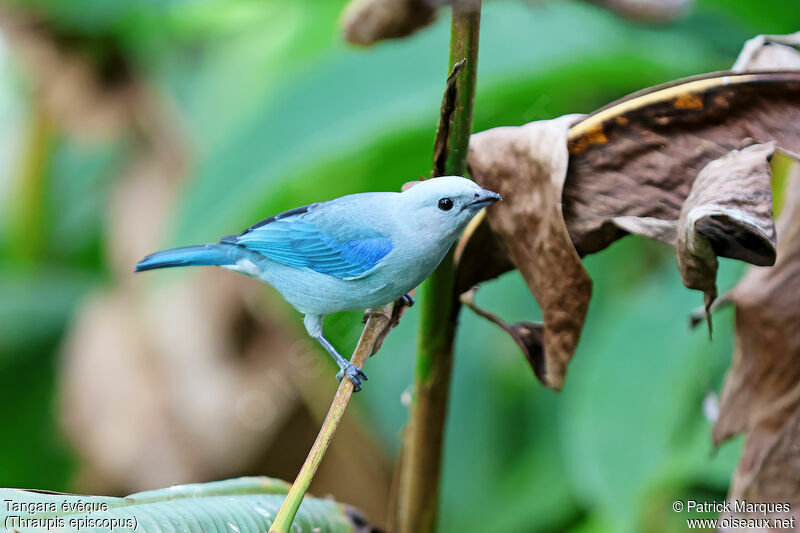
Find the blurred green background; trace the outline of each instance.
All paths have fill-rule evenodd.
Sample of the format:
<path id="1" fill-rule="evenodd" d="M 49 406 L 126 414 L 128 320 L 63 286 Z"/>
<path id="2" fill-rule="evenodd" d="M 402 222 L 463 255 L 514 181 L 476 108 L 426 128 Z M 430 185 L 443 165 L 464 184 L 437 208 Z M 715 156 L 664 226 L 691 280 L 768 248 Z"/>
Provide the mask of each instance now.
<path id="1" fill-rule="evenodd" d="M 446 10 L 435 25 L 408 39 L 359 50 L 342 43 L 337 22 L 344 2 L 253 1 L 38 0 L 4 4 L 0 25 L 0 365 L 3 405 L 0 416 L 0 486 L 79 491 L 82 458 L 62 433 L 60 380 L 62 343 L 88 295 L 123 284 L 132 267 L 115 269 L 108 260 L 114 249 L 128 244 L 109 228 L 114 192 L 144 143 L 139 125 L 112 128 L 115 133 L 81 138 L 82 121 L 69 125 L 50 114 L 40 95 L 60 82 L 30 67 L 29 42 L 18 36 L 20 20 L 33 13 L 57 47 L 77 51 L 88 64 L 99 65 L 109 93 L 132 80 L 149 90 L 158 115 L 180 141 L 184 164 L 157 245 L 163 247 L 212 241 L 280 210 L 357 191 L 392 190 L 430 171 L 432 145 L 447 62 L 449 27 Z M 682 287 L 670 248 L 630 237 L 585 261 L 596 285 L 587 323 L 562 394 L 539 385 L 514 343 L 494 326 L 465 311 L 461 315 L 446 442 L 440 531 L 513 532 L 562 531 L 585 532 L 682 531 L 683 523 L 670 507 L 675 498 L 723 499 L 741 444 L 728 443 L 715 453 L 702 407 L 706 394 L 719 389 L 732 349 L 731 312 L 717 314 L 713 343 L 703 329 L 688 330 L 687 314 L 701 303 L 701 296 Z M 482 23 L 474 131 L 590 110 L 640 88 L 688 75 L 730 67 L 745 39 L 760 33 L 787 33 L 800 28 L 800 4 L 791 0 L 701 0 L 683 20 L 656 26 L 627 22 L 596 6 L 575 2 L 485 2 Z M 408 413 L 400 399 L 411 383 L 417 314 L 413 307 L 366 369 L 371 378 L 350 414 L 393 460 Z M 509 320 L 538 319 L 539 309 L 517 273 L 486 284 L 477 301 Z M 342 352 L 356 344 L 359 313 L 330 317 L 325 325 Z M 251 282 L 252 291 L 293 321 L 296 317 L 274 293 Z M 725 261 L 720 276 L 720 289 L 731 287 L 744 267 Z M 136 213 L 146 223 L 152 206 L 143 200 Z M 284 444 L 306 453 L 309 438 Z M 152 251 L 132 242 L 131 258 Z M 99 97 L 82 93 L 92 110 Z M 230 471 L 231 475 L 287 473 Z"/>

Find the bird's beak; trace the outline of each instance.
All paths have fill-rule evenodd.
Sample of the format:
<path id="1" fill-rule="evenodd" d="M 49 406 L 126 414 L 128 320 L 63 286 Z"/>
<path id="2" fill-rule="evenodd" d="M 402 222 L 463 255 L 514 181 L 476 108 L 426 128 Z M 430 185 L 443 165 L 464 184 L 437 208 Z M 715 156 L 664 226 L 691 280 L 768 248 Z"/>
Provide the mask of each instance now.
<path id="1" fill-rule="evenodd" d="M 477 192 L 473 200 L 467 204 L 470 207 L 477 209 L 483 208 L 493 204 L 502 199 L 500 195 L 494 192 L 485 189 L 481 189 L 481 191 Z"/>

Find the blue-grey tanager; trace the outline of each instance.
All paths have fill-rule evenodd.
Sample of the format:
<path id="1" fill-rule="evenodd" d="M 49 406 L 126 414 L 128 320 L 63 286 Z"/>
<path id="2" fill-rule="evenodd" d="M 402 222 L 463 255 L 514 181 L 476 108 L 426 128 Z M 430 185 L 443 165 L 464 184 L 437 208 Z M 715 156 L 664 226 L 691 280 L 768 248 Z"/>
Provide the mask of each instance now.
<path id="1" fill-rule="evenodd" d="M 136 271 L 182 266 L 214 265 L 257 278 L 272 285 L 304 316 L 306 330 L 333 356 L 341 370 L 336 378 L 349 377 L 357 391 L 366 375 L 339 354 L 323 335 L 323 319 L 326 314 L 382 306 L 403 297 L 433 272 L 472 217 L 483 208 L 500 200 L 500 196 L 462 177 L 447 176 L 422 181 L 404 192 L 379 192 L 355 194 L 290 210 L 270 217 L 237 234 L 225 237 L 216 243 L 165 250 L 147 256 L 137 264 Z"/>

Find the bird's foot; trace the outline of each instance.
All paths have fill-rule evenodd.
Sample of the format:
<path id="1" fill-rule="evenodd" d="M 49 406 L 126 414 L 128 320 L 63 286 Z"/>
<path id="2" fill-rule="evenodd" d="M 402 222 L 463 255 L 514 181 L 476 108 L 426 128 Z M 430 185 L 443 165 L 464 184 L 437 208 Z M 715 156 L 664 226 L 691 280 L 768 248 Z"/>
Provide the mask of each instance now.
<path id="1" fill-rule="evenodd" d="M 415 299 L 410 295 L 412 294 L 408 293 L 404 295 L 400 298 L 400 300 L 404 306 L 405 305 L 409 307 L 413 306 L 415 302 Z"/>
<path id="2" fill-rule="evenodd" d="M 367 381 L 368 378 L 361 368 L 357 367 L 348 361 L 335 376 L 340 383 L 345 376 L 353 383 L 355 393 L 361 390 L 361 380 Z"/>

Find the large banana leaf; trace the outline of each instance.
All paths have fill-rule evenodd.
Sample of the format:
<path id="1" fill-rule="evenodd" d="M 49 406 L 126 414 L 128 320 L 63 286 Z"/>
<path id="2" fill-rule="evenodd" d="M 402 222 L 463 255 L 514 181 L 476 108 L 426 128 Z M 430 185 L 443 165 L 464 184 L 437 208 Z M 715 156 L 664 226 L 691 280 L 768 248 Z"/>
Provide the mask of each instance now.
<path id="1" fill-rule="evenodd" d="M 137 493 L 123 498 L 79 495 L 16 489 L 0 489 L 0 533 L 46 531 L 76 531 L 160 533 L 196 532 L 263 533 L 268 530 L 289 488 L 285 482 L 265 477 L 249 477 L 207 483 L 180 485 L 162 489 Z M 294 521 L 293 533 L 347 533 L 355 531 L 343 505 L 331 500 L 306 497 Z"/>

